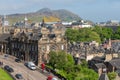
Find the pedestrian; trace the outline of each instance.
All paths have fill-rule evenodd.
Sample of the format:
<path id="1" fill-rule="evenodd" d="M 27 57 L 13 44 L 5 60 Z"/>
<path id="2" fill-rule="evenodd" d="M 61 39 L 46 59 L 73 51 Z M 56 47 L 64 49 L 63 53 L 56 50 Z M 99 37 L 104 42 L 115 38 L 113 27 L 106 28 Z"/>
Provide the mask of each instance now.
<path id="1" fill-rule="evenodd" d="M 45 66 L 45 64 L 43 62 L 41 65 L 42 72 L 44 72 Z"/>

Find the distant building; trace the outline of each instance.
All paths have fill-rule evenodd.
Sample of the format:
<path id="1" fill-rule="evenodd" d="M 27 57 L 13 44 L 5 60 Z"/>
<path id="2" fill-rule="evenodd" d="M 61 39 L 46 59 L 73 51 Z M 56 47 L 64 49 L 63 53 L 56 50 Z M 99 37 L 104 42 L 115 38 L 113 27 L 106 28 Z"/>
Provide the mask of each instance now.
<path id="1" fill-rule="evenodd" d="M 107 27 L 112 26 L 114 27 L 115 26 L 119 26 L 120 24 L 118 20 L 110 20 L 106 22 L 102 22 L 96 24 L 98 25 L 101 26 L 109 26 Z"/>
<path id="2" fill-rule="evenodd" d="M 82 19 L 79 23 L 79 21 L 75 22 L 72 23 L 72 27 L 73 29 L 86 28 L 92 27 L 92 25 L 88 23 L 83 20 Z"/>
<path id="3" fill-rule="evenodd" d="M 2 19 L 2 26 L 9 26 L 9 20 L 8 22 L 7 18 L 5 14 L 4 17 Z"/>

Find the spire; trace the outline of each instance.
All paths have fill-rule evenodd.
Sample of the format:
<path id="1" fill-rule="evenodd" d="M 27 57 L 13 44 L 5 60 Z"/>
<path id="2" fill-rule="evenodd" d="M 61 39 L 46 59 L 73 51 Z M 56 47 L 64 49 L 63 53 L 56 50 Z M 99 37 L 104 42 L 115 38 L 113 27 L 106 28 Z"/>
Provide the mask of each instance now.
<path id="1" fill-rule="evenodd" d="M 24 25 L 26 28 L 28 24 L 28 20 L 26 16 L 25 16 L 24 21 Z"/>
<path id="2" fill-rule="evenodd" d="M 41 27 L 45 27 L 45 17 L 43 17 L 41 25 Z"/>
<path id="3" fill-rule="evenodd" d="M 25 15 L 24 21 L 28 21 L 27 17 Z"/>

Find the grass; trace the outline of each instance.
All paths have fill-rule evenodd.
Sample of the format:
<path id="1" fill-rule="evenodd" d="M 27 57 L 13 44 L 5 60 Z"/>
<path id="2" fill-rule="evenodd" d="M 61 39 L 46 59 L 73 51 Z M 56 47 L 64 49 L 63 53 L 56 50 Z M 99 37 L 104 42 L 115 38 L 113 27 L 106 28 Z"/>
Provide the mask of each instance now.
<path id="1" fill-rule="evenodd" d="M 11 77 L 7 72 L 0 68 L 0 80 L 13 80 Z"/>

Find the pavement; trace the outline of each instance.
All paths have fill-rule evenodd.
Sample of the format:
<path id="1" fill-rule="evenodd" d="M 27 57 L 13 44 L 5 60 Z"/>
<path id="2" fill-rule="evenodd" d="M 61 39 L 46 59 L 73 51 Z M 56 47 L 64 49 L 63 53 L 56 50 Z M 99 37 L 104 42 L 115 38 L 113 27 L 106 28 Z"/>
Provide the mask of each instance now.
<path id="1" fill-rule="evenodd" d="M 10 74 L 17 80 L 17 77 L 16 79 L 15 74 L 19 73 L 22 74 L 22 75 L 24 79 L 21 80 L 46 80 L 49 75 L 50 75 L 49 72 L 45 71 L 43 73 L 40 69 L 36 70 L 32 70 L 28 69 L 25 65 L 24 67 L 24 62 L 19 63 L 15 62 L 15 57 L 9 55 L 8 57 L 4 57 L 4 55 L 0 55 L 0 61 L 4 62 L 3 63 L 3 67 L 6 65 L 8 65 L 14 69 L 14 70 L 15 71 Z M 54 76 L 53 73 L 52 75 Z M 59 78 L 58 80 L 60 80 Z"/>

